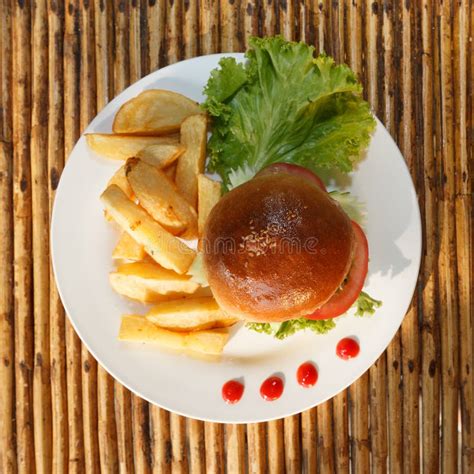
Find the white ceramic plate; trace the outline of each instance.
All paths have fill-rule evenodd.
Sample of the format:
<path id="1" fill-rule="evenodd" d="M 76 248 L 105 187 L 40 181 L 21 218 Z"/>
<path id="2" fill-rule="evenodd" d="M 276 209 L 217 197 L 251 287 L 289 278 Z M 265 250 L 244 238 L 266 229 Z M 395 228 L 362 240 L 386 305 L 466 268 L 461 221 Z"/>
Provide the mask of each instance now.
<path id="1" fill-rule="evenodd" d="M 414 188 L 402 155 L 382 124 L 378 123 L 366 158 L 349 180 L 348 189 L 366 203 L 368 218 L 366 229 L 370 251 L 369 274 L 365 289 L 373 296 L 383 301 L 383 307 L 372 317 L 357 318 L 352 314 L 336 319 L 337 327 L 325 336 L 302 332 L 282 342 L 241 328 L 231 338 L 220 361 L 199 360 L 163 351 L 151 345 L 123 343 L 117 340 L 121 314 L 144 309 L 116 295 L 108 284 L 108 274 L 113 268 L 111 253 L 118 236 L 116 229 L 105 221 L 99 197 L 109 179 L 120 164 L 96 155 L 89 150 L 83 136 L 77 143 L 65 167 L 56 195 L 51 232 L 53 263 L 59 291 L 68 315 L 77 332 L 92 354 L 112 375 L 131 390 L 149 401 L 174 412 L 199 419 L 230 423 L 255 422 L 278 418 L 308 409 L 334 396 L 363 374 L 385 350 L 398 329 L 410 303 L 418 275 L 421 250 L 421 230 L 419 209 Z M 176 91 L 199 101 L 203 100 L 202 91 L 210 72 L 224 54 L 199 57 L 178 63 L 155 72 L 132 85 L 105 107 L 89 126 L 86 132 L 110 132 L 114 114 L 122 104 L 145 89 L 160 88 Z M 276 402 L 263 401 L 259 393 L 260 384 L 269 376 L 278 372 L 285 380 L 284 394 Z M 243 397 L 237 405 L 228 405 L 221 399 L 221 387 L 227 380 L 236 378 L 242 379 L 246 388 Z M 309 359 L 318 367 L 319 380 L 313 388 L 303 388 L 296 382 L 296 371 L 299 365 Z M 345 336 L 357 337 L 362 350 L 357 358 L 347 361 L 339 359 L 334 352 L 337 342 Z"/>

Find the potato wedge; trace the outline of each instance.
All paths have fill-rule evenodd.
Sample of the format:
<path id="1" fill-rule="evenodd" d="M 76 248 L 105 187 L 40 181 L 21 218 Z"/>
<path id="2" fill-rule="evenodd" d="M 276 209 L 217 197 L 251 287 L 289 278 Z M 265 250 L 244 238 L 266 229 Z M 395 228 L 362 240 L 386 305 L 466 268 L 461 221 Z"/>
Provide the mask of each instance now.
<path id="1" fill-rule="evenodd" d="M 168 301 L 160 303 L 153 307 L 146 315 L 148 320 L 161 327 L 177 330 L 193 330 L 213 327 L 217 321 L 226 319 L 222 311 L 212 297 L 191 297 L 174 301 Z"/>
<path id="2" fill-rule="evenodd" d="M 198 174 L 203 173 L 204 169 L 206 155 L 207 135 L 207 117 L 204 115 L 194 115 L 183 121 L 181 128 L 181 142 L 186 148 L 185 152 L 181 156 L 178 161 L 176 175 L 176 183 L 178 188 L 192 206 L 196 209 L 198 188 L 197 181 Z"/>
<path id="3" fill-rule="evenodd" d="M 167 348 L 182 351 L 193 351 L 208 354 L 216 355 L 221 354 L 228 340 L 229 336 L 228 330 L 224 328 L 191 332 L 176 332 L 161 328 L 148 321 L 144 316 L 136 315 L 124 315 L 122 318 L 118 339 L 122 341 L 145 342 L 151 342 Z"/>
<path id="4" fill-rule="evenodd" d="M 139 151 L 152 145 L 174 145 L 178 144 L 179 140 L 175 135 L 161 137 L 149 136 L 135 136 L 100 133 L 91 133 L 85 135 L 88 146 L 96 153 L 116 160 L 125 160 L 132 156 L 136 156 Z"/>
<path id="5" fill-rule="evenodd" d="M 175 185 L 167 177 L 162 171 L 147 163 L 137 158 L 130 158 L 126 164 L 126 175 L 134 193 L 143 208 L 158 222 L 167 230 L 174 235 L 179 235 L 186 229 L 196 235 L 197 231 L 197 218 L 196 213 L 190 205 L 179 193 Z"/>
<path id="6" fill-rule="evenodd" d="M 219 200 L 221 196 L 221 183 L 220 183 L 209 178 L 203 174 L 198 174 L 198 227 L 199 235 L 202 235 L 205 223 L 210 212 L 215 205 Z"/>
<path id="7" fill-rule="evenodd" d="M 150 164 L 160 169 L 168 167 L 179 158 L 185 150 L 184 146 L 180 145 L 168 145 L 164 144 L 162 145 L 152 145 L 141 150 L 136 155 L 137 157 Z"/>
<path id="8" fill-rule="evenodd" d="M 112 253 L 112 259 L 119 259 L 137 261 L 141 261 L 146 257 L 146 253 L 142 245 L 138 244 L 127 232 L 123 232 L 119 240 Z"/>
<path id="9" fill-rule="evenodd" d="M 179 130 L 181 124 L 185 118 L 191 115 L 202 113 L 198 103 L 178 93 L 166 90 L 156 89 L 144 91 L 121 106 L 114 119 L 113 128 L 114 133 L 145 135 L 158 135 Z"/>
<path id="10" fill-rule="evenodd" d="M 133 196 L 133 191 L 130 185 L 126 176 L 125 169 L 125 165 L 122 165 L 115 173 L 109 181 L 108 186 L 114 184 L 118 186 L 127 196 L 130 200 Z"/>
<path id="11" fill-rule="evenodd" d="M 138 243 L 144 246 L 146 252 L 159 264 L 165 268 L 173 270 L 180 274 L 184 274 L 188 269 L 195 257 L 195 251 L 191 249 L 163 228 L 143 209 L 128 198 L 119 187 L 115 185 L 111 185 L 102 194 L 101 199 L 107 211 L 121 228 L 129 234 Z"/>

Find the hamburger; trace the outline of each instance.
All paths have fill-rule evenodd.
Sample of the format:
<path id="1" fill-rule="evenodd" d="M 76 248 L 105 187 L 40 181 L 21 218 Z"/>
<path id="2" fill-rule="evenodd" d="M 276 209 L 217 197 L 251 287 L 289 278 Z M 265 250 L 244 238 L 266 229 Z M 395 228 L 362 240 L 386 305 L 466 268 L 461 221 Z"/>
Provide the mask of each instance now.
<path id="1" fill-rule="evenodd" d="M 362 290 L 368 267 L 368 251 L 367 240 L 362 230 L 344 211 L 326 190 L 321 180 L 309 170 L 295 165 L 275 164 L 265 169 L 249 181 L 233 189 L 218 202 L 209 215 L 202 238 L 203 268 L 215 299 L 225 313 L 250 322 L 273 323 L 288 321 L 297 318 L 330 319 L 344 313 L 354 304 Z"/>

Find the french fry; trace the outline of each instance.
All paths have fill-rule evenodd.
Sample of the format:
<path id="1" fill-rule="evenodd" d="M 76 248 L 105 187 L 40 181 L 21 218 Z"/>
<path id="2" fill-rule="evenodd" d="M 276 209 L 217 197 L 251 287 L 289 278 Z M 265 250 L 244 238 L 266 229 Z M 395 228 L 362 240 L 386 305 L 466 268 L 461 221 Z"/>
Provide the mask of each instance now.
<path id="1" fill-rule="evenodd" d="M 174 183 L 176 174 L 176 167 L 177 167 L 175 163 L 172 164 L 164 169 L 163 170 L 163 171 L 170 180 Z"/>
<path id="2" fill-rule="evenodd" d="M 154 136 L 135 136 L 100 133 L 90 133 L 85 135 L 88 146 L 96 153 L 116 160 L 125 160 L 130 157 L 135 156 L 143 149 L 153 145 L 175 145 L 180 142 L 176 135 L 172 135 L 160 137 Z"/>
<path id="3" fill-rule="evenodd" d="M 197 194 L 198 190 L 197 179 L 198 174 L 203 173 L 206 155 L 207 133 L 207 117 L 204 115 L 193 115 L 185 119 L 181 126 L 181 143 L 187 148 L 178 160 L 176 175 L 176 183 L 179 190 L 192 206 L 196 209 Z"/>
<path id="4" fill-rule="evenodd" d="M 145 342 L 155 343 L 167 348 L 182 351 L 184 350 L 216 355 L 221 354 L 229 337 L 228 330 L 224 328 L 191 332 L 176 332 L 161 328 L 155 325 L 142 316 L 138 315 L 123 315 L 118 338 L 122 341 Z"/>
<path id="5" fill-rule="evenodd" d="M 209 178 L 203 174 L 198 174 L 198 227 L 199 235 L 202 235 L 206 220 L 211 210 L 219 200 L 221 196 L 221 183 L 220 183 Z"/>
<path id="6" fill-rule="evenodd" d="M 127 263 L 119 266 L 115 274 L 119 274 L 130 281 L 136 281 L 150 290 L 163 295 L 175 293 L 193 294 L 200 286 L 191 280 L 189 276 L 185 275 L 180 275 L 173 271 L 164 268 L 152 262 L 135 262 L 133 263 Z"/>
<path id="7" fill-rule="evenodd" d="M 146 304 L 153 303 L 157 303 L 180 297 L 176 295 L 161 295 L 148 289 L 141 280 L 126 275 L 122 275 L 118 273 L 111 273 L 109 276 L 109 281 L 112 288 L 116 293 L 126 297 Z"/>
<path id="8" fill-rule="evenodd" d="M 183 330 L 187 331 L 214 327 L 217 321 L 226 319 L 222 311 L 212 297 L 191 297 L 183 299 L 167 301 L 159 303 L 146 314 L 146 318 L 158 326 L 175 330 Z"/>
<path id="9" fill-rule="evenodd" d="M 206 354 L 218 355 L 222 353 L 225 346 L 229 338 L 229 334 L 227 328 L 218 328 L 214 329 L 204 330 L 187 333 L 186 340 L 186 348 L 189 350 Z"/>
<path id="10" fill-rule="evenodd" d="M 199 104 L 180 94 L 171 91 L 155 89 L 144 91 L 121 106 L 114 119 L 113 128 L 114 133 L 119 133 L 143 135 L 158 135 L 179 130 L 181 124 L 185 118 L 191 115 L 202 113 Z"/>
<path id="11" fill-rule="evenodd" d="M 133 191 L 130 185 L 126 176 L 125 169 L 125 165 L 122 165 L 115 173 L 109 181 L 108 186 L 114 184 L 118 186 L 127 196 L 130 200 L 133 196 Z"/>
<path id="12" fill-rule="evenodd" d="M 167 230 L 174 235 L 179 235 L 186 229 L 188 230 L 187 235 L 191 234 L 196 235 L 197 231 L 197 218 L 196 213 L 187 201 L 180 195 L 175 186 L 167 177 L 163 172 L 137 158 L 131 158 L 127 161 L 125 173 L 135 195 L 144 209 L 158 222 Z"/>
<path id="13" fill-rule="evenodd" d="M 107 211 L 119 226 L 125 231 L 138 243 L 142 245 L 147 253 L 159 264 L 165 268 L 173 270 L 180 274 L 184 274 L 188 269 L 192 262 L 195 256 L 195 251 L 191 249 L 163 228 L 143 209 L 128 198 L 119 187 L 115 185 L 110 185 L 102 194 L 101 199 Z"/>
<path id="14" fill-rule="evenodd" d="M 141 261 L 146 257 L 146 253 L 142 245 L 138 244 L 127 232 L 123 232 L 120 238 L 113 251 L 112 256 L 113 259 L 119 259 L 137 261 Z"/>
<path id="15" fill-rule="evenodd" d="M 162 144 L 158 145 L 151 145 L 139 151 L 136 156 L 146 162 L 160 169 L 168 167 L 179 158 L 185 150 L 184 146 L 180 145 L 171 145 Z"/>

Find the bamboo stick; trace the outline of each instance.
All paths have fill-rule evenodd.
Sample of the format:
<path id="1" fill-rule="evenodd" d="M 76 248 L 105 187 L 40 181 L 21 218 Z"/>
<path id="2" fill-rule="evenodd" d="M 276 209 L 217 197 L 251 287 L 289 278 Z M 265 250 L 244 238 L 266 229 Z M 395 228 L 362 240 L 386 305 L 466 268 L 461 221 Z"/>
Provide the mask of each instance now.
<path id="1" fill-rule="evenodd" d="M 278 3 L 279 17 L 279 29 L 280 33 L 285 39 L 290 40 L 294 40 L 296 36 L 297 32 L 297 24 L 295 16 L 295 7 L 294 3 L 297 3 L 293 0 L 289 0 Z"/>
<path id="2" fill-rule="evenodd" d="M 433 41 L 432 37 L 433 19 L 432 2 L 424 0 L 422 6 L 422 84 L 423 118 L 423 189 L 424 215 L 422 220 L 425 225 L 424 233 L 425 239 L 422 281 L 422 367 L 421 388 L 423 396 L 422 413 L 422 432 L 423 472 L 436 472 L 439 468 L 439 325 L 437 319 L 437 288 L 438 282 L 436 268 L 436 259 L 438 244 L 438 232 L 436 206 L 436 195 L 432 185 L 436 180 L 437 163 L 433 148 L 433 137 L 434 133 L 433 120 Z"/>
<path id="3" fill-rule="evenodd" d="M 223 425 L 219 423 L 215 423 L 205 422 L 205 436 L 206 458 L 206 465 L 207 473 L 215 473 L 217 474 L 223 470 L 225 465 L 224 452 L 224 438 Z"/>
<path id="4" fill-rule="evenodd" d="M 337 63 L 344 62 L 345 38 L 344 17 L 344 2 L 340 1 L 336 2 L 332 2 L 328 7 L 329 17 L 329 22 L 332 32 L 332 40 L 330 41 L 331 53 Z"/>
<path id="5" fill-rule="evenodd" d="M 118 450 L 119 468 L 120 472 L 133 472 L 133 446 L 132 437 L 131 394 L 127 389 L 116 381 L 115 384 L 115 415 L 117 431 L 117 440 Z"/>
<path id="6" fill-rule="evenodd" d="M 117 435 L 117 429 L 115 421 L 114 404 L 114 381 L 102 367 L 98 365 L 97 377 L 98 381 L 98 437 L 100 465 L 101 472 L 117 472 L 119 469 L 118 452 Z"/>
<path id="7" fill-rule="evenodd" d="M 44 158 L 44 150 L 47 149 L 48 122 L 48 71 L 44 66 L 48 60 L 47 0 L 40 0 L 32 3 L 32 42 L 35 53 L 32 57 L 32 92 L 31 143 L 32 213 L 32 235 L 33 239 L 32 254 L 33 258 L 34 344 L 33 402 L 35 457 L 36 471 L 50 473 L 52 468 L 52 455 L 51 448 L 52 440 L 50 372 L 49 329 L 49 212 L 47 162 Z"/>
<path id="8" fill-rule="evenodd" d="M 325 52 L 325 34 L 327 27 L 325 19 L 324 10 L 325 7 L 323 2 L 320 2 L 314 9 L 314 36 L 315 36 L 314 40 L 317 53 L 321 54 Z"/>
<path id="9" fill-rule="evenodd" d="M 184 2 L 183 9 L 184 9 L 183 20 L 183 31 L 184 53 L 184 58 L 190 58 L 198 55 L 199 47 L 199 28 L 198 5 L 198 0 L 188 0 Z"/>
<path id="10" fill-rule="evenodd" d="M 113 12 L 110 2 L 99 0 L 94 0 L 94 23 L 95 45 L 96 84 L 97 111 L 101 110 L 111 98 L 113 94 L 113 66 L 112 41 L 112 31 L 113 25 L 110 19 Z"/>
<path id="11" fill-rule="evenodd" d="M 148 36 L 147 40 L 148 44 L 148 67 L 150 72 L 155 70 L 162 65 L 162 58 L 164 55 L 165 44 L 164 46 L 165 35 L 166 1 L 149 1 L 147 7 L 147 16 Z"/>
<path id="12" fill-rule="evenodd" d="M 152 448 L 153 470 L 153 474 L 166 474 L 171 472 L 171 451 L 170 426 L 170 417 L 168 412 L 154 405 L 150 405 L 150 411 L 152 430 Z"/>
<path id="13" fill-rule="evenodd" d="M 332 400 L 328 400 L 328 401 L 318 406 L 317 409 L 318 437 L 318 456 L 319 472 L 324 473 L 331 473 L 335 471 L 333 437 L 333 426 L 332 409 L 333 407 Z"/>
<path id="14" fill-rule="evenodd" d="M 355 472 L 367 472 L 369 469 L 369 447 L 368 416 L 369 380 L 368 371 L 349 388 L 349 408 L 352 438 L 351 441 L 351 449 L 352 467 Z M 362 44 L 362 17 L 363 15 L 361 2 L 355 1 L 349 4 L 348 13 L 348 22 L 350 35 L 346 42 L 348 46 L 348 56 L 349 64 L 362 81 L 363 79 L 363 68 L 361 44 Z"/>
<path id="15" fill-rule="evenodd" d="M 320 27 L 321 45 L 325 48 L 321 51 L 325 53 L 325 54 L 332 55 L 333 47 L 333 32 L 332 28 L 330 11 L 332 6 L 331 0 L 326 0 L 320 2 L 318 6 L 320 21 Z"/>
<path id="16" fill-rule="evenodd" d="M 220 0 L 220 23 L 221 51 L 226 52 L 241 51 L 243 46 L 241 43 L 241 39 L 239 7 L 237 3 L 231 0 Z"/>
<path id="17" fill-rule="evenodd" d="M 241 17 L 243 20 L 243 48 L 247 49 L 249 45 L 248 41 L 251 36 L 259 34 L 259 24 L 260 6 L 258 0 L 250 0 L 250 1 L 242 3 L 241 8 Z"/>
<path id="18" fill-rule="evenodd" d="M 189 431 L 188 435 L 190 448 L 189 449 L 189 469 L 191 473 L 196 474 L 206 473 L 205 458 L 205 448 L 204 425 L 203 421 L 192 419 L 188 419 L 188 427 Z"/>
<path id="19" fill-rule="evenodd" d="M 403 469 L 402 438 L 401 393 L 401 341 L 399 330 L 387 349 L 387 390 L 388 424 L 389 468 L 391 473 L 401 473 Z M 382 41 L 383 49 L 384 73 L 383 85 L 384 107 L 383 117 L 385 125 L 392 137 L 396 137 L 396 111 L 397 87 L 395 57 L 394 48 L 395 20 L 394 3 L 384 0 L 383 9 Z"/>
<path id="20" fill-rule="evenodd" d="M 348 426 L 349 422 L 348 413 L 348 399 L 347 390 L 345 390 L 333 398 L 333 415 L 334 437 L 335 470 L 338 474 L 349 473 L 349 433 Z"/>
<path id="21" fill-rule="evenodd" d="M 361 0 L 353 0 L 349 5 L 347 13 L 348 15 L 347 21 L 348 25 L 347 30 L 349 36 L 346 41 L 347 47 L 346 60 L 354 72 L 361 78 L 362 76 L 362 21 Z"/>
<path id="22" fill-rule="evenodd" d="M 12 108 L 11 104 L 12 70 L 12 56 L 11 33 L 12 19 L 11 2 L 3 0 L 0 3 L 3 12 L 0 16 L 0 69 L 0 195 L 0 252 L 3 257 L 3 263 L 0 267 L 0 333 L 0 380 L 3 395 L 0 399 L 0 452 L 0 473 L 13 474 L 17 470 L 14 434 L 14 413 L 15 396 L 14 364 L 15 360 L 14 351 L 13 246 L 13 200 L 12 165 L 13 161 L 12 148 Z"/>
<path id="23" fill-rule="evenodd" d="M 132 395 L 132 419 L 133 441 L 134 471 L 139 473 L 148 474 L 151 468 L 150 433 L 150 429 L 148 403 L 136 395 Z"/>
<path id="24" fill-rule="evenodd" d="M 349 406 L 351 433 L 351 453 L 352 469 L 356 472 L 369 472 L 369 457 L 370 453 L 369 438 L 368 413 L 368 402 L 369 397 L 368 378 L 368 372 L 367 372 L 349 387 L 349 391 L 350 395 L 349 400 Z"/>
<path id="25" fill-rule="evenodd" d="M 415 293 L 411 306 L 402 324 L 401 330 L 402 350 L 403 398 L 403 455 L 404 469 L 410 472 L 419 472 L 420 468 L 419 443 L 419 381 L 420 355 L 419 348 L 420 344 L 418 323 L 417 300 L 417 293 Z M 401 89 L 400 102 L 403 106 L 399 108 L 401 112 L 399 135 L 399 142 L 401 149 L 412 175 L 416 180 L 416 159 L 414 107 L 413 98 L 414 93 L 413 74 L 413 52 L 416 45 L 413 41 L 413 5 L 403 4 L 401 8 L 401 30 L 399 38 L 402 44 L 401 53 L 401 67 L 399 68 Z"/>
<path id="26" fill-rule="evenodd" d="M 458 289 L 460 324 L 459 332 L 460 336 L 459 347 L 461 429 L 461 465 L 464 473 L 474 471 L 474 379 L 472 372 L 474 365 L 473 347 L 474 343 L 472 290 L 473 286 L 472 275 L 470 271 L 473 267 L 472 254 L 472 175 L 469 168 L 469 160 L 473 158 L 469 156 L 469 147 L 472 151 L 472 134 L 469 141 L 467 134 L 472 124 L 469 120 L 469 104 L 472 108 L 472 90 L 473 70 L 469 62 L 470 55 L 469 46 L 469 7 L 468 2 L 454 2 L 453 44 L 455 104 L 455 176 L 456 180 L 455 184 L 456 194 L 455 200 Z M 471 98 L 471 105 L 467 102 Z"/>
<path id="27" fill-rule="evenodd" d="M 304 472 L 317 472 L 317 453 L 316 449 L 317 443 L 317 408 L 313 408 L 301 413 L 301 427 L 302 435 L 301 433 L 302 455 L 302 467 Z"/>
<path id="28" fill-rule="evenodd" d="M 369 371 L 370 389 L 370 424 L 372 464 L 373 473 L 385 472 L 387 467 L 388 446 L 387 441 L 387 396 L 386 387 L 387 383 L 386 368 L 386 353 L 383 353 Z M 379 115 L 383 112 L 382 101 L 378 98 L 382 96 L 382 82 L 379 78 L 379 69 L 383 64 L 379 63 L 378 49 L 380 45 L 379 36 L 381 3 L 376 1 L 372 2 L 367 1 L 365 5 L 366 21 L 366 52 L 365 57 L 366 61 L 367 93 L 372 109 Z"/>
<path id="29" fill-rule="evenodd" d="M 14 326 L 13 281 L 13 233 L 12 216 L 13 212 L 12 205 L 12 155 L 11 144 L 1 137 L 0 142 L 0 195 L 0 250 L 4 263 L 0 268 L 0 286 L 2 290 L 0 294 L 0 382 L 2 386 L 2 396 L 0 400 L 0 431 L 2 435 L 0 439 L 0 471 L 9 474 L 16 472 L 16 457 L 14 439 Z"/>
<path id="30" fill-rule="evenodd" d="M 182 2 L 171 0 L 167 0 L 166 21 L 166 44 L 166 55 L 168 64 L 174 63 L 182 59 L 183 54 L 182 45 Z"/>
<path id="31" fill-rule="evenodd" d="M 276 6 L 276 0 L 267 0 L 264 8 L 262 8 L 263 22 L 263 34 L 267 36 L 271 36 L 277 33 L 276 25 L 277 21 Z"/>
<path id="32" fill-rule="evenodd" d="M 284 471 L 285 462 L 284 436 L 283 418 L 278 420 L 274 420 L 267 423 L 267 441 L 268 463 L 268 473 L 279 473 Z"/>
<path id="33" fill-rule="evenodd" d="M 372 471 L 375 473 L 385 472 L 387 468 L 388 447 L 387 442 L 387 419 L 386 366 L 386 354 L 384 353 L 370 369 L 369 377 L 370 379 L 370 436 L 372 460 Z"/>
<path id="34" fill-rule="evenodd" d="M 88 0 L 81 0 L 80 9 L 80 26 L 81 30 L 80 43 L 80 119 L 80 129 L 82 133 L 96 113 L 95 72 L 94 23 L 94 13 Z M 98 435 L 97 394 L 97 362 L 88 352 L 86 347 L 82 345 L 81 355 L 82 367 L 82 411 L 84 435 L 84 458 L 86 471 L 92 473 L 99 472 L 100 466 Z"/>
<path id="35" fill-rule="evenodd" d="M 100 464 L 98 435 L 97 376 L 97 363 L 88 351 L 84 344 L 82 346 L 82 352 L 81 356 L 82 362 L 82 391 L 83 409 L 82 414 L 83 418 L 85 469 L 88 473 L 96 473 L 100 472 Z"/>
<path id="36" fill-rule="evenodd" d="M 115 40 L 114 79 L 114 92 L 116 96 L 121 92 L 129 85 L 130 79 L 129 34 L 129 3 L 115 0 L 114 5 L 114 14 L 115 22 L 114 26 Z M 121 471 L 129 472 L 133 470 L 133 443 L 131 419 L 131 393 L 117 381 L 115 381 L 115 416 L 117 432 L 117 447 L 119 466 Z"/>
<path id="37" fill-rule="evenodd" d="M 298 21 L 299 25 L 299 36 L 300 40 L 305 42 L 308 44 L 315 44 L 314 35 L 314 3 L 308 0 L 304 0 L 299 2 L 299 11 L 298 13 L 299 17 Z"/>
<path id="38" fill-rule="evenodd" d="M 129 29 L 128 18 L 128 3 L 118 0 L 114 0 L 114 24 L 115 44 L 114 69 L 114 94 L 117 95 L 125 89 L 129 85 L 130 77 L 129 44 L 128 29 Z"/>
<path id="39" fill-rule="evenodd" d="M 97 368 L 98 432 L 98 437 L 100 468 L 102 472 L 117 472 L 119 464 L 118 459 L 117 432 L 114 409 L 114 381 L 99 364 Z M 111 31 L 113 26 L 109 19 L 112 13 L 111 3 L 96 0 L 94 4 L 95 26 L 95 33 L 96 99 L 96 109 L 101 110 L 107 103 L 113 94 L 113 69 L 111 39 Z"/>
<path id="40" fill-rule="evenodd" d="M 171 444 L 171 454 L 172 458 L 171 463 L 172 473 L 186 473 L 188 470 L 188 461 L 186 441 L 186 418 L 174 413 L 170 413 L 170 422 Z"/>
<path id="41" fill-rule="evenodd" d="M 219 14 L 219 4 L 218 0 L 201 0 L 201 6 L 199 9 L 199 29 L 200 33 L 199 40 L 201 54 L 209 54 L 220 51 L 218 29 L 218 22 L 215 21 Z"/>
<path id="42" fill-rule="evenodd" d="M 458 465 L 458 399 L 459 365 L 457 347 L 459 333 L 455 258 L 456 246 L 454 207 L 455 188 L 454 169 L 454 135 L 452 47 L 453 41 L 451 27 L 451 2 L 446 2 L 442 5 L 438 5 L 440 18 L 439 43 L 440 90 L 441 94 L 441 131 L 440 139 L 442 163 L 439 171 L 441 175 L 438 200 L 438 214 L 440 234 L 440 246 L 438 260 L 439 280 L 440 322 L 441 326 L 442 418 L 441 466 L 444 472 L 456 472 Z"/>
<path id="43" fill-rule="evenodd" d="M 34 471 L 35 467 L 33 444 L 33 412 L 32 381 L 33 359 L 33 320 L 31 294 L 32 290 L 32 270 L 31 253 L 32 247 L 31 230 L 31 178 L 29 137 L 30 133 L 31 91 L 31 62 L 30 49 L 23 46 L 30 43 L 30 3 L 14 3 L 13 10 L 12 39 L 13 43 L 12 90 L 13 128 L 13 192 L 14 252 L 15 335 L 16 435 L 18 471 L 28 473 Z"/>
<path id="44" fill-rule="evenodd" d="M 79 21 L 79 1 L 69 3 L 65 16 L 64 55 L 64 145 L 65 160 L 68 157 L 79 135 L 79 39 L 78 35 Z M 70 322 L 67 319 L 65 324 L 66 332 L 67 386 L 69 436 L 69 463 L 68 470 L 72 472 L 83 472 L 84 466 L 84 452 L 82 414 L 81 358 L 81 343 Z"/>
<path id="45" fill-rule="evenodd" d="M 130 68 L 130 82 L 134 83 L 142 77 L 142 68 L 141 53 L 140 30 L 141 26 L 140 21 L 140 2 L 136 0 L 132 0 L 130 5 L 129 20 L 130 24 L 129 29 L 129 46 Z"/>
<path id="46" fill-rule="evenodd" d="M 151 464 L 150 444 L 148 403 L 135 394 L 131 394 L 132 412 L 132 430 L 134 461 L 134 466 L 135 472 L 146 473 L 150 472 Z M 141 26 L 140 21 L 140 4 L 136 1 L 132 1 L 130 5 L 129 20 L 130 24 L 129 31 L 129 49 L 130 71 L 130 82 L 134 83 L 142 77 L 142 69 L 140 31 Z"/>
<path id="47" fill-rule="evenodd" d="M 284 433 L 285 455 L 285 464 L 287 472 L 297 472 L 301 471 L 301 455 L 300 432 L 300 415 L 294 415 L 284 419 Z"/>
<path id="48" fill-rule="evenodd" d="M 50 1 L 48 8 L 48 51 L 49 55 L 48 68 L 49 84 L 48 99 L 48 165 L 49 217 L 51 217 L 55 193 L 64 163 L 63 80 L 63 36 L 64 14 L 63 5 Z M 64 342 L 65 338 L 65 315 L 54 280 L 54 276 L 50 264 L 50 293 L 49 297 L 50 329 L 51 387 L 52 413 L 52 473 L 66 473 L 68 468 L 68 435 L 66 369 L 66 358 Z"/>
<path id="49" fill-rule="evenodd" d="M 226 424 L 226 458 L 227 472 L 232 474 L 237 473 L 246 473 L 246 427 L 242 424 Z"/>
<path id="50" fill-rule="evenodd" d="M 257 423 L 253 424 L 248 424 L 247 428 L 248 450 L 247 454 L 248 458 L 248 471 L 251 473 L 265 473 L 267 470 L 267 460 L 266 437 L 266 427 L 265 423 Z"/>

